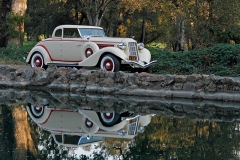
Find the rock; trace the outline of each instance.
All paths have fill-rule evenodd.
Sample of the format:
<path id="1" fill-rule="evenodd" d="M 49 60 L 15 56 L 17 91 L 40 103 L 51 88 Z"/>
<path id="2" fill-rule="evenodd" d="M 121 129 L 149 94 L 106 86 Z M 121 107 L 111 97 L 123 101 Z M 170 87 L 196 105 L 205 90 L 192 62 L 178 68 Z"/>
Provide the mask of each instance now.
<path id="1" fill-rule="evenodd" d="M 183 88 L 183 84 L 181 83 L 175 83 L 173 87 L 174 90 L 182 90 Z"/>
<path id="2" fill-rule="evenodd" d="M 186 82 L 187 78 L 186 76 L 182 75 L 175 75 L 175 82 L 178 83 L 182 83 Z"/>
<path id="3" fill-rule="evenodd" d="M 191 82 L 186 82 L 185 84 L 184 82 L 183 89 L 185 91 L 192 91 L 196 90 L 195 84 Z"/>
<path id="4" fill-rule="evenodd" d="M 196 82 L 200 80 L 201 78 L 202 80 L 202 76 L 199 74 L 192 74 L 187 76 L 187 81 L 190 82 Z"/>
<path id="5" fill-rule="evenodd" d="M 37 88 L 41 90 L 61 90 L 79 93 L 94 93 L 130 95 L 151 96 L 165 98 L 185 98 L 202 100 L 207 99 L 211 100 L 230 101 L 236 101 L 240 102 L 240 80 L 236 77 L 224 77 L 212 75 L 199 74 L 183 75 L 161 75 L 145 73 L 126 73 L 121 71 L 117 72 L 107 72 L 103 70 L 91 70 L 71 68 L 64 68 L 50 67 L 46 70 L 40 68 L 24 69 L 19 69 L 19 67 L 4 66 L 0 66 L 0 86 L 3 88 Z"/>
<path id="6" fill-rule="evenodd" d="M 50 79 L 49 72 L 45 71 L 41 71 L 39 72 L 38 72 L 35 78 L 31 80 L 31 85 L 37 86 L 40 85 L 40 86 L 45 85 L 50 83 Z"/>

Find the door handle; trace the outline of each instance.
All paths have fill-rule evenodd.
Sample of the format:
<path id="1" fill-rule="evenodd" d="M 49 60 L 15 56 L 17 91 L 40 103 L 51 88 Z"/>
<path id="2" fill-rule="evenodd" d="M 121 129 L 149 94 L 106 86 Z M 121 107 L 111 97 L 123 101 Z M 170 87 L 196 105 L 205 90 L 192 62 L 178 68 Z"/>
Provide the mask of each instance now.
<path id="1" fill-rule="evenodd" d="M 77 46 L 81 46 L 81 44 L 77 44 Z"/>

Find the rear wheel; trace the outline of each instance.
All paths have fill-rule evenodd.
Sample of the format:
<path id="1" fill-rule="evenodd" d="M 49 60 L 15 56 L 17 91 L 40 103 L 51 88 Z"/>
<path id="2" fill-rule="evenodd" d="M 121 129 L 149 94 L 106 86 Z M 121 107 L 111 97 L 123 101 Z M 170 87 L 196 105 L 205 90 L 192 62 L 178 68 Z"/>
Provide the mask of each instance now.
<path id="1" fill-rule="evenodd" d="M 100 68 L 106 71 L 116 72 L 120 70 L 120 63 L 117 57 L 111 54 L 107 54 L 101 59 Z"/>
<path id="2" fill-rule="evenodd" d="M 41 53 L 38 52 L 34 54 L 31 59 L 31 67 L 34 68 L 34 67 L 47 69 L 48 66 L 44 64 L 44 59 Z"/>
<path id="3" fill-rule="evenodd" d="M 46 107 L 42 106 L 38 106 L 29 104 L 29 108 L 32 114 L 35 118 L 41 118 L 42 117 L 44 113 L 44 108 Z"/>

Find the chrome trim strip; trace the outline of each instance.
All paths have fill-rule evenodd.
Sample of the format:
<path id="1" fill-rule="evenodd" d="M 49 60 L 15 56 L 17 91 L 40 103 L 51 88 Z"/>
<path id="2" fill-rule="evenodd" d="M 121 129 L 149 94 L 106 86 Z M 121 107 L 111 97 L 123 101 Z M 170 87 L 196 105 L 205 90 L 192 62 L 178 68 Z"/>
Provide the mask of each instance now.
<path id="1" fill-rule="evenodd" d="M 146 68 L 157 63 L 157 60 L 152 61 L 148 63 L 146 63 L 146 64 L 141 61 L 135 62 L 137 61 L 126 60 L 122 60 L 121 63 L 122 64 L 136 65 L 137 66 L 140 68 Z"/>

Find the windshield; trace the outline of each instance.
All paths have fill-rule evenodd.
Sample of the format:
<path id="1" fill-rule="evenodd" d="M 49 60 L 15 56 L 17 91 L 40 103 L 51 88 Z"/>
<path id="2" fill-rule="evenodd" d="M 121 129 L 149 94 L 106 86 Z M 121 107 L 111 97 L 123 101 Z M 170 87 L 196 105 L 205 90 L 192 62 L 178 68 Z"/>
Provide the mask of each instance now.
<path id="1" fill-rule="evenodd" d="M 103 30 L 103 29 L 88 28 L 80 28 L 79 30 L 82 37 L 87 36 L 101 37 L 105 37 L 106 36 Z"/>

